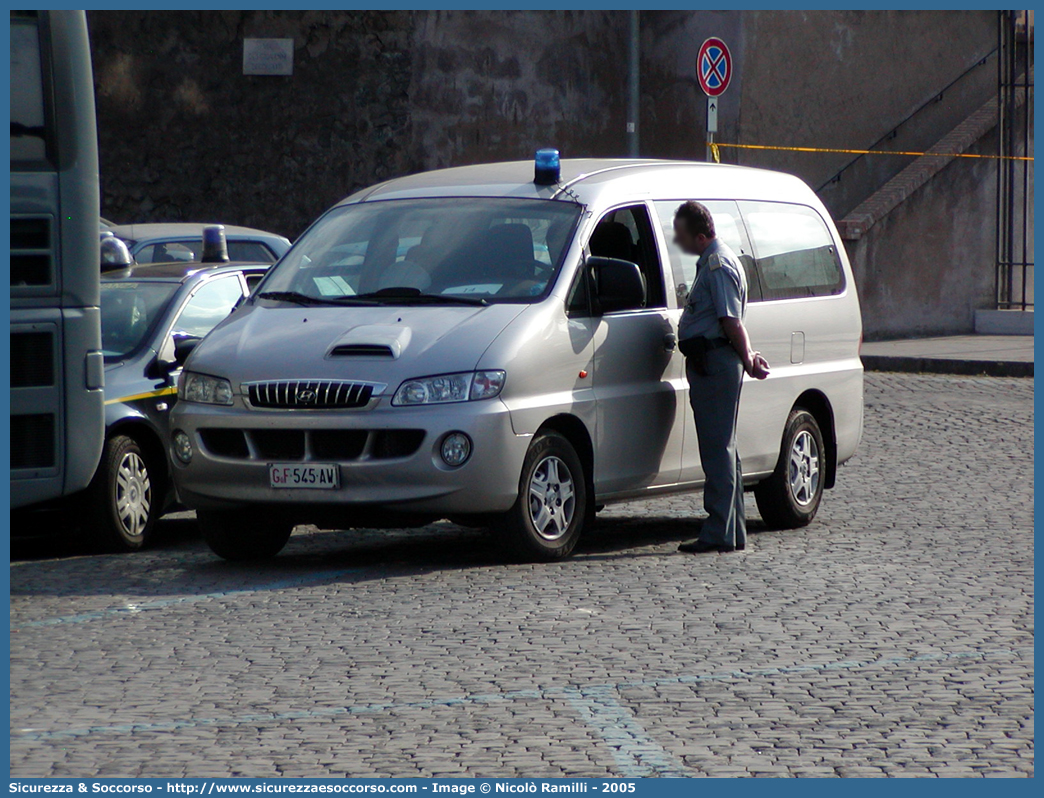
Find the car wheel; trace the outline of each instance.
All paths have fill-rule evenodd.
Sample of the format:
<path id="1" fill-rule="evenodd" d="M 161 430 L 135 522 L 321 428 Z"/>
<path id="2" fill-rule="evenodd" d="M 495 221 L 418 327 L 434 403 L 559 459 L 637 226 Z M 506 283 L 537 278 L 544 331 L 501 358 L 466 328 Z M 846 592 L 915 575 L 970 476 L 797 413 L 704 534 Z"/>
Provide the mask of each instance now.
<path id="1" fill-rule="evenodd" d="M 766 524 L 772 528 L 789 529 L 805 526 L 813 520 L 821 503 L 826 473 L 826 451 L 821 431 L 815 418 L 807 411 L 799 408 L 792 411 L 785 427 L 779 459 L 772 475 L 754 488 L 757 505 Z"/>
<path id="2" fill-rule="evenodd" d="M 284 548 L 294 528 L 291 523 L 260 512 L 197 510 L 197 519 L 205 541 L 214 553 L 227 560 L 234 561 L 268 559 L 274 557 Z"/>
<path id="3" fill-rule="evenodd" d="M 96 542 L 106 550 L 121 552 L 137 551 L 149 542 L 155 522 L 161 511 L 161 503 L 165 492 L 161 471 L 133 438 L 123 435 L 115 435 L 106 442 L 101 463 L 87 491 Z"/>
<path id="4" fill-rule="evenodd" d="M 524 461 L 520 478 L 519 495 L 513 508 L 504 515 L 500 530 L 508 547 L 521 559 L 550 561 L 567 557 L 573 550 L 581 534 L 587 514 L 587 495 L 585 474 L 579 457 L 568 439 L 556 432 L 537 433 L 531 444 Z"/>

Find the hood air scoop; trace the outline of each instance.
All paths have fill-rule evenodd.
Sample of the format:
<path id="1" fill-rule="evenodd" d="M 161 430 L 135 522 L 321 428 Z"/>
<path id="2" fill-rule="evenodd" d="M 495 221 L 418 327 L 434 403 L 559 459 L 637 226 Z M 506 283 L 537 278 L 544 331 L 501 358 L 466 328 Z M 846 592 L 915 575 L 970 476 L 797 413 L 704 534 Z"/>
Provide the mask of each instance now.
<path id="1" fill-rule="evenodd" d="M 363 344 L 343 344 L 335 345 L 330 354 L 331 357 L 370 357 L 394 359 L 395 355 L 391 346 L 383 344 Z"/>
<path id="2" fill-rule="evenodd" d="M 376 359 L 398 359 L 410 341 L 411 332 L 408 327 L 385 325 L 367 325 L 354 328 L 333 343 L 326 356 L 331 359 L 344 357 Z"/>

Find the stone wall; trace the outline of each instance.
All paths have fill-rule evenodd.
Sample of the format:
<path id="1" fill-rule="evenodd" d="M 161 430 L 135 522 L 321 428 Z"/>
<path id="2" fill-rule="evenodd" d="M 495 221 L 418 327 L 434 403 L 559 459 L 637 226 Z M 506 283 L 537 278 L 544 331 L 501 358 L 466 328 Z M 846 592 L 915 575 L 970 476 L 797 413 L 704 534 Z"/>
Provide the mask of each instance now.
<path id="1" fill-rule="evenodd" d="M 255 226 L 294 237 L 327 206 L 358 188 L 422 167 L 412 156 L 409 93 L 413 72 L 412 46 L 415 20 L 412 12 L 352 12 L 157 11 L 151 12 L 89 12 L 98 104 L 103 214 L 117 221 L 217 221 Z M 294 74 L 288 77 L 242 75 L 243 37 L 293 37 L 295 44 Z"/>
<path id="2" fill-rule="evenodd" d="M 443 166 L 528 157 L 537 147 L 554 145 L 566 155 L 609 156 L 623 152 L 626 15 L 621 12 L 89 12 L 97 90 L 103 214 L 117 221 L 217 221 L 261 227 L 294 237 L 329 205 L 360 188 L 399 175 Z M 294 38 L 295 50 L 293 76 L 243 76 L 243 37 Z"/>
<path id="3" fill-rule="evenodd" d="M 627 148 L 625 128 L 628 11 L 216 12 L 97 12 L 89 12 L 97 89 L 104 215 L 121 222 L 194 220 L 252 225 L 295 237 L 328 206 L 357 189 L 401 174 L 467 163 L 528 158 L 541 146 L 557 146 L 565 157 L 623 157 Z M 640 148 L 644 157 L 704 158 L 705 101 L 694 76 L 699 45 L 711 34 L 726 39 L 734 59 L 733 83 L 719 103 L 719 142 L 861 148 L 875 142 L 996 45 L 996 11 L 810 12 L 642 11 Z M 951 165 L 881 223 L 852 251 L 869 331 L 874 336 L 969 330 L 975 308 L 993 304 L 994 168 L 962 161 Z M 991 85 L 988 65 L 933 107 L 901 142 L 927 147 L 979 105 Z M 792 172 L 816 188 L 851 159 L 852 155 L 723 150 L 723 161 Z M 292 77 L 242 75 L 243 37 L 292 38 L 296 47 Z M 863 170 L 864 188 L 825 189 L 822 197 L 833 211 L 844 214 L 906 164 L 902 159 L 880 158 Z"/>
<path id="4" fill-rule="evenodd" d="M 404 173 L 459 164 L 529 157 L 538 146 L 558 146 L 564 157 L 624 155 L 628 11 L 220 12 L 97 12 L 89 12 L 98 95 L 104 213 L 120 221 L 207 219 L 256 225 L 294 236 L 323 209 L 355 189 Z M 722 12 L 644 11 L 642 18 L 641 150 L 644 157 L 704 158 L 705 101 L 694 76 L 699 44 L 711 34 L 725 38 L 734 55 L 734 81 L 720 102 L 718 140 L 729 142 L 858 148 L 869 145 L 995 45 L 996 12 Z M 725 161 L 790 171 L 817 187 L 851 156 L 723 150 Z M 241 69 L 243 37 L 290 37 L 296 44 L 293 76 L 244 76 Z M 970 108 L 940 117 L 940 135 Z"/>
<path id="5" fill-rule="evenodd" d="M 501 160 L 528 159 L 539 147 L 556 146 L 565 157 L 618 157 L 626 152 L 624 115 L 625 111 L 627 12 L 517 12 L 432 12 L 418 15 L 410 99 L 415 159 L 425 169 Z"/>

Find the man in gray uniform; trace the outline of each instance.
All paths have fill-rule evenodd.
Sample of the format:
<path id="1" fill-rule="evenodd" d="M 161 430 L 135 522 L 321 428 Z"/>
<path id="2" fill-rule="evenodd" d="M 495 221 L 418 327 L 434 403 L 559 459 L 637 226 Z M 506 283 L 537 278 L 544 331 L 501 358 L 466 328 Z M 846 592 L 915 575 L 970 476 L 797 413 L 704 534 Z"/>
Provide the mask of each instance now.
<path id="1" fill-rule="evenodd" d="M 679 324 L 679 347 L 686 356 L 686 368 L 702 466 L 705 476 L 704 505 L 708 515 L 698 538 L 679 545 L 679 551 L 696 553 L 741 551 L 746 546 L 746 527 L 741 463 L 735 438 L 743 373 L 761 380 L 768 376 L 768 362 L 751 348 L 743 320 L 747 299 L 747 284 L 743 267 L 734 252 L 716 237 L 713 219 L 707 207 L 690 200 L 679 207 L 674 218 L 675 243 L 686 253 L 699 256 L 696 276 Z"/>

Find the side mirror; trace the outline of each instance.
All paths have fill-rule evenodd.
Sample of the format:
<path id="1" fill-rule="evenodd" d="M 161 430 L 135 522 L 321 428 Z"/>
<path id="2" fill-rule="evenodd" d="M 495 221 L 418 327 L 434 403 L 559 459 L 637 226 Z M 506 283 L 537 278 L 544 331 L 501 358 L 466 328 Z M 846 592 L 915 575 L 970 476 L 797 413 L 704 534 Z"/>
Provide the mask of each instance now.
<path id="1" fill-rule="evenodd" d="M 646 287 L 644 278 L 637 264 L 625 260 L 601 257 L 589 257 L 587 263 L 595 282 L 598 307 L 602 313 L 639 309 L 646 305 Z"/>
<path id="2" fill-rule="evenodd" d="M 191 353 L 198 345 L 202 339 L 194 336 L 175 337 L 174 352 L 175 362 L 177 366 L 183 366 Z"/>

